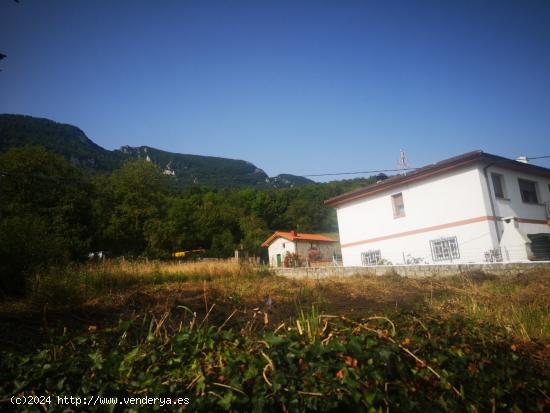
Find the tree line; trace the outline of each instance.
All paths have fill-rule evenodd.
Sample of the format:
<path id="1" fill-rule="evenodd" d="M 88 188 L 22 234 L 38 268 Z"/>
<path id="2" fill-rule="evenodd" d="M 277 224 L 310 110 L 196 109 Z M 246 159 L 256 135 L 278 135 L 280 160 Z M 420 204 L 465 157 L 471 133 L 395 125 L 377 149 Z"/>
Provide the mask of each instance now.
<path id="1" fill-rule="evenodd" d="M 28 146 L 20 148 L 12 148 L 0 155 L 0 280 L 0 297 L 25 293 L 25 278 L 48 267 L 84 260 L 91 251 L 107 251 L 111 256 L 142 257 L 162 259 L 169 258 L 173 252 L 202 248 L 211 257 L 230 257 L 236 248 L 243 248 L 255 254 L 261 254 L 261 244 L 273 230 L 297 229 L 306 232 L 337 232 L 336 211 L 323 205 L 324 200 L 350 190 L 373 182 L 383 176 L 326 183 L 320 183 L 285 189 L 258 189 L 249 187 L 220 189 L 192 186 L 184 188 L 177 187 L 173 178 L 164 174 L 155 164 L 141 160 L 129 161 L 110 174 L 92 175 L 84 173 L 62 157 L 49 152 L 40 146 Z"/>

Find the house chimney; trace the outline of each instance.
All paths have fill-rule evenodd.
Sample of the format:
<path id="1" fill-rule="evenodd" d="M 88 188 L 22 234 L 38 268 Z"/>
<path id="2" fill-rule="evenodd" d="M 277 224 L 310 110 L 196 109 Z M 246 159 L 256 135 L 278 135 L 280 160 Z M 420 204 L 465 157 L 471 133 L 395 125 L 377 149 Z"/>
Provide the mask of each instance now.
<path id="1" fill-rule="evenodd" d="M 527 164 L 529 163 L 529 160 L 527 156 L 520 156 L 516 158 L 516 161 L 519 162 Z"/>
<path id="2" fill-rule="evenodd" d="M 291 230 L 291 235 L 293 236 L 297 236 L 297 231 L 295 230 Z"/>

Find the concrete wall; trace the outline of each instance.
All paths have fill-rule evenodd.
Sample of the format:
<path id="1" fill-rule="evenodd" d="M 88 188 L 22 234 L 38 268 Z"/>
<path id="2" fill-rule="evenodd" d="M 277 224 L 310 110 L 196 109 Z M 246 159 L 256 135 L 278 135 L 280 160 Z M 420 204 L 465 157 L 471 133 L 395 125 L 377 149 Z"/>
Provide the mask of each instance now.
<path id="1" fill-rule="evenodd" d="M 401 276 L 414 277 L 449 276 L 476 271 L 481 271 L 497 275 L 516 275 L 522 273 L 534 271 L 545 271 L 550 273 L 550 261 L 542 262 L 516 263 L 467 264 L 441 265 L 374 266 L 372 267 L 335 267 L 313 268 L 279 268 L 273 270 L 276 275 L 294 278 L 312 278 L 314 279 L 326 277 L 358 275 L 375 275 L 379 276 L 394 273 Z"/>

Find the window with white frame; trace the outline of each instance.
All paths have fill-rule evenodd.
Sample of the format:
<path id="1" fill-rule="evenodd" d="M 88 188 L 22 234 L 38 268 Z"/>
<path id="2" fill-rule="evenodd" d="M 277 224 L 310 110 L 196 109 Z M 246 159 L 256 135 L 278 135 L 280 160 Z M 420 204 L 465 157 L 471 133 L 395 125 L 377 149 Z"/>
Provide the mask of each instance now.
<path id="1" fill-rule="evenodd" d="M 496 198 L 500 198 L 502 199 L 506 198 L 504 182 L 504 178 L 502 174 L 492 173 L 491 176 L 493 184 L 494 193 Z"/>
<path id="2" fill-rule="evenodd" d="M 405 209 L 404 204 L 403 197 L 402 193 L 399 193 L 391 196 L 392 200 L 393 212 L 394 218 L 403 217 L 405 216 Z"/>
<path id="3" fill-rule="evenodd" d="M 362 265 L 365 266 L 376 265 L 381 259 L 381 254 L 380 250 L 372 250 L 361 253 L 361 257 Z"/>
<path id="4" fill-rule="evenodd" d="M 538 202 L 537 187 L 537 183 L 532 181 L 522 179 L 518 179 L 519 186 L 521 195 L 522 201 L 526 203 L 533 203 L 537 204 Z"/>
<path id="5" fill-rule="evenodd" d="M 459 259 L 460 255 L 459 248 L 456 235 L 453 237 L 447 237 L 429 241 L 430 243 L 433 261 L 444 261 L 448 260 Z"/>

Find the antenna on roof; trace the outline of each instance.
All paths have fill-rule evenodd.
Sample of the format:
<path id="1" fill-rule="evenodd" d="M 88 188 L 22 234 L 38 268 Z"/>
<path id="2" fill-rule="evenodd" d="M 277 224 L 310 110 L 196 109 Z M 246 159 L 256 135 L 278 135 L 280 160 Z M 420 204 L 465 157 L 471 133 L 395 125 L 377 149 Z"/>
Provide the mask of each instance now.
<path id="1" fill-rule="evenodd" d="M 407 169 L 409 169 L 409 164 L 404 150 L 400 148 L 400 153 L 398 165 L 399 174 L 406 174 Z"/>

